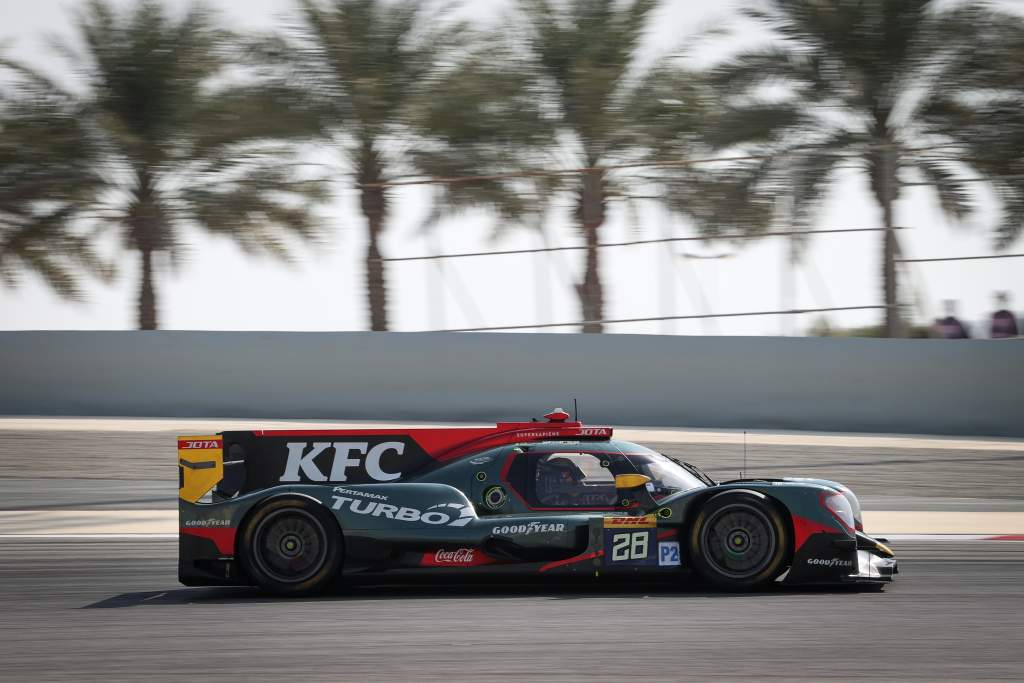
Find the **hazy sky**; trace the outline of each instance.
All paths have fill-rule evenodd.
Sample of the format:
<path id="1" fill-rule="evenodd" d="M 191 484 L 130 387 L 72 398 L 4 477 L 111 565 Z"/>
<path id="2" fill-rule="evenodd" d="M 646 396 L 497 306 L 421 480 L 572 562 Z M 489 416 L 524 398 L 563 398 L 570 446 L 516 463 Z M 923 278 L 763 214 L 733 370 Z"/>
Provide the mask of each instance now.
<path id="1" fill-rule="evenodd" d="M 330 230 L 326 244 L 298 249 L 295 265 L 247 258 L 230 241 L 194 234 L 188 260 L 177 270 L 159 275 L 161 327 L 172 329 L 303 330 L 359 330 L 367 327 L 363 288 L 364 227 L 350 186 L 338 183 L 337 200 L 321 212 Z M 571 321 L 580 317 L 571 284 L 580 280 L 583 252 L 562 252 L 544 256 L 502 256 L 445 261 L 445 278 L 429 262 L 390 263 L 392 322 L 396 331 Z M 754 243 L 738 252 L 725 245 L 636 246 L 602 250 L 608 318 L 772 310 L 783 307 L 781 293 L 786 244 L 776 237 Z M 90 284 L 87 304 L 64 303 L 30 275 L 17 290 L 0 286 L 0 329 L 131 329 L 135 323 L 137 257 L 131 252 L 118 255 L 119 278 L 112 285 Z M 814 240 L 797 280 L 797 307 L 861 306 L 880 303 L 880 233 L 825 235 Z M 486 212 L 474 213 L 446 222 L 432 238 L 416 232 L 427 206 L 424 188 L 395 191 L 392 214 L 382 249 L 387 256 L 538 247 L 540 237 L 524 231 L 506 233 L 498 242 L 490 241 L 492 222 Z M 915 264 L 910 282 L 924 302 L 927 319 L 938 314 L 943 299 L 959 299 L 963 318 L 980 321 L 990 312 L 993 290 L 1010 290 L 1016 310 L 1024 307 L 1024 260 L 997 260 Z M 978 218 L 960 226 L 946 222 L 927 188 L 908 188 L 895 210 L 904 248 L 911 258 L 990 254 L 993 202 L 986 201 Z M 45 34 L 70 35 L 75 0 L 0 0 L 0 45 L 7 45 L 9 54 L 60 75 L 66 69 L 45 45 Z M 649 38 L 653 52 L 681 45 L 699 28 L 717 25 L 727 18 L 732 3 L 673 0 L 664 4 Z M 820 228 L 878 227 L 882 219 L 862 177 L 851 171 L 838 182 L 817 223 Z M 792 328 L 776 316 L 716 320 L 622 324 L 608 330 L 621 333 L 775 334 Z M 603 241 L 693 235 L 692 227 L 651 204 L 633 219 L 614 209 L 603 233 Z M 217 0 L 214 4 L 236 28 L 271 28 L 293 7 L 292 0 Z M 580 242 L 562 214 L 547 226 L 553 242 L 562 246 Z M 877 322 L 877 310 L 830 315 L 832 325 L 852 326 Z M 493 21 L 506 3 L 478 0 L 465 4 L 470 15 Z M 811 315 L 790 322 L 802 331 L 811 323 Z M 714 259 L 686 259 L 685 254 L 727 256 Z M 1020 239 L 1009 251 L 1024 251 Z"/>

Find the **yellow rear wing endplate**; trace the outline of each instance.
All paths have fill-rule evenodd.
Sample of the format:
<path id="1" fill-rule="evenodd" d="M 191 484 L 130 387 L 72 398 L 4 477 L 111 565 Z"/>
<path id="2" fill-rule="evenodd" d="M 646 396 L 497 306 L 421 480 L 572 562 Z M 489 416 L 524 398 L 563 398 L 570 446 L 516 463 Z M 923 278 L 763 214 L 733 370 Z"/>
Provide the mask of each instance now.
<path id="1" fill-rule="evenodd" d="M 214 434 L 213 436 L 182 436 L 178 438 L 179 498 L 188 502 L 195 503 L 214 487 L 223 477 L 223 438 Z"/>

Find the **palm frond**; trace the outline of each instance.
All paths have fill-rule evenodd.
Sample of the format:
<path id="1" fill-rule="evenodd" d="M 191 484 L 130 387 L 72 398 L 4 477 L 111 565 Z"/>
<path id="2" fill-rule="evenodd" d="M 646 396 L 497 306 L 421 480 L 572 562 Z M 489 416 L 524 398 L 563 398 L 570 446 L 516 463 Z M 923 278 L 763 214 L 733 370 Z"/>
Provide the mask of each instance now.
<path id="1" fill-rule="evenodd" d="M 304 241 L 317 238 L 322 234 L 313 209 L 328 196 L 324 179 L 314 177 L 298 179 L 281 154 L 246 161 L 238 160 L 229 169 L 213 168 L 192 174 L 194 182 L 182 190 L 178 199 L 178 210 L 170 214 L 181 222 L 195 224 L 211 234 L 229 237 L 248 253 L 267 254 L 287 259 L 290 255 L 286 247 L 290 240 Z"/>
<path id="2" fill-rule="evenodd" d="M 914 165 L 932 186 L 944 211 L 959 220 L 971 210 L 971 195 L 954 169 L 987 176 L 1008 175 L 1022 148 L 1012 145 L 1013 109 L 1021 109 L 1019 72 L 1024 65 L 1024 20 L 998 10 L 989 2 L 965 3 L 947 8 L 929 0 L 840 0 L 832 3 L 813 0 L 762 0 L 743 12 L 777 38 L 773 46 L 737 56 L 714 69 L 711 76 L 731 105 L 715 129 L 718 144 L 742 143 L 743 135 L 774 149 L 790 148 L 791 160 L 778 165 L 777 186 L 792 196 L 800 221 L 824 198 L 840 150 L 860 156 L 876 197 L 881 195 L 881 153 L 876 144 L 957 143 L 943 150 L 947 161 L 911 156 L 896 159 L 897 166 Z M 998 191 L 1005 192 L 1005 219 L 1000 234 L 1011 234 L 1016 188 L 1007 183 Z M 778 91 L 765 93 L 766 82 L 783 87 L 783 108 L 773 111 L 780 101 Z M 837 128 L 836 136 L 822 136 L 822 120 Z"/>
<path id="3" fill-rule="evenodd" d="M 967 185 L 962 182 L 963 173 L 938 160 L 923 157 L 916 160 L 915 167 L 930 184 L 939 201 L 940 207 L 944 213 L 957 221 L 961 221 L 969 215 L 974 209 L 971 193 Z"/>
<path id="4" fill-rule="evenodd" d="M 84 274 L 108 279 L 112 269 L 99 258 L 77 224 L 78 218 L 91 207 L 94 196 L 107 187 L 94 168 L 97 151 L 80 116 L 80 111 L 67 93 L 23 66 L 17 64 L 0 98 L 0 269 L 4 283 L 16 284 L 23 272 L 36 272 L 58 295 L 74 300 L 82 299 L 81 279 Z"/>
<path id="5" fill-rule="evenodd" d="M 771 226 L 775 213 L 775 198 L 762 187 L 768 163 L 760 162 L 719 169 L 681 169 L 667 175 L 662 184 L 665 206 L 674 213 L 692 220 L 698 233 L 710 241 L 737 234 L 754 235 L 765 231 Z"/>

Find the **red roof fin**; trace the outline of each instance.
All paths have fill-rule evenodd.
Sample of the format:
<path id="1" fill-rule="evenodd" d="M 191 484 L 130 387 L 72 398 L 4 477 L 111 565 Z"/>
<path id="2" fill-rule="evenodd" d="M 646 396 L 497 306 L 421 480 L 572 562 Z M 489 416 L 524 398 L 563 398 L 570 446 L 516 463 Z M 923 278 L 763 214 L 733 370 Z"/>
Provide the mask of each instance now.
<path id="1" fill-rule="evenodd" d="M 256 437 L 280 437 L 285 436 L 304 437 L 394 435 L 405 435 L 411 437 L 435 460 L 446 461 L 465 455 L 498 446 L 522 442 L 575 439 L 606 440 L 611 439 L 613 431 L 611 427 L 590 427 L 578 422 L 553 420 L 550 415 L 557 415 L 557 411 L 548 416 L 551 422 L 521 422 L 499 423 L 492 427 L 416 428 L 299 430 L 257 430 L 253 432 Z M 567 420 L 568 415 L 561 411 Z"/>
<path id="2" fill-rule="evenodd" d="M 557 408 L 544 416 L 549 422 L 556 423 L 563 423 L 567 421 L 570 415 L 564 410 L 560 408 Z"/>

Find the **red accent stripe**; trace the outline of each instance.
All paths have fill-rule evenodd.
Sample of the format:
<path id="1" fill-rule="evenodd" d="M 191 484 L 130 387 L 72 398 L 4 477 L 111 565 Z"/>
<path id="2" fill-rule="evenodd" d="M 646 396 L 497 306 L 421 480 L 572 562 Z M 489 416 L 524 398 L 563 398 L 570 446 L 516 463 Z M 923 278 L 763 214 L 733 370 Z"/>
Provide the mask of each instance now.
<path id="1" fill-rule="evenodd" d="M 191 535 L 211 540 L 216 544 L 218 551 L 224 555 L 234 555 L 235 539 L 238 528 L 228 527 L 207 528 L 189 527 L 180 527 L 180 534 L 184 534 Z"/>
<path id="2" fill-rule="evenodd" d="M 625 509 L 612 506 L 593 507 L 583 506 L 572 506 L 568 507 L 529 507 L 528 509 L 532 511 L 576 511 L 580 512 L 595 511 L 615 511 Z"/>
<path id="3" fill-rule="evenodd" d="M 836 527 L 830 527 L 813 520 L 807 519 L 793 513 L 792 517 L 794 530 L 794 548 L 798 551 L 811 535 L 818 533 L 838 534 L 840 533 Z"/>
<path id="4" fill-rule="evenodd" d="M 539 572 L 544 572 L 554 568 L 566 565 L 588 560 L 603 556 L 603 550 L 593 552 L 562 560 L 554 561 L 544 565 L 539 569 Z"/>
<path id="5" fill-rule="evenodd" d="M 560 423 L 528 423 L 499 423 L 493 427 L 403 429 L 399 428 L 383 429 L 274 430 L 257 430 L 253 432 L 255 436 L 316 437 L 386 435 L 402 435 L 411 437 L 434 459 L 444 461 L 497 446 L 526 441 L 538 441 L 583 436 L 610 439 L 613 433 L 610 427 L 586 427 L 580 422 Z"/>
<path id="6" fill-rule="evenodd" d="M 603 455 L 618 456 L 623 455 L 627 456 L 634 455 L 650 455 L 648 453 L 625 451 L 601 451 L 592 449 L 588 447 L 585 454 L 596 455 Z M 547 449 L 539 450 L 533 448 L 525 454 L 529 456 L 539 456 L 565 452 L 565 449 L 558 450 L 556 449 Z"/>
<path id="7" fill-rule="evenodd" d="M 551 562 L 542 566 L 538 572 L 544 572 L 554 568 L 593 559 L 604 555 L 604 550 L 597 551 L 562 560 Z M 673 529 L 666 529 L 657 533 L 657 540 L 663 540 L 671 537 L 677 534 L 677 531 Z"/>
<path id="8" fill-rule="evenodd" d="M 1024 534 L 1011 534 L 1009 535 L 1002 535 L 986 537 L 981 540 L 998 541 L 1024 541 Z"/>

